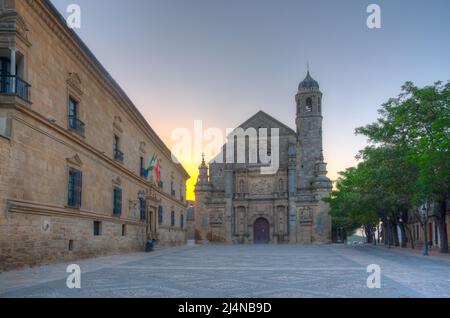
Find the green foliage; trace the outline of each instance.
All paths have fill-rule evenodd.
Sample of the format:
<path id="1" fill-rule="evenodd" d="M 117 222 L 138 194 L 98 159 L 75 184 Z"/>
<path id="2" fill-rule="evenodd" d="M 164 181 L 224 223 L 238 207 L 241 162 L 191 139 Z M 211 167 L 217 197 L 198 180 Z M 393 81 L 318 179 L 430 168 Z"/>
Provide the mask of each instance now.
<path id="1" fill-rule="evenodd" d="M 418 88 L 408 81 L 403 87 L 401 94 L 385 103 L 379 111 L 380 116 L 377 122 L 356 129 L 356 133 L 368 136 L 369 145 L 359 153 L 360 164 L 341 173 L 336 189 L 325 201 L 330 203 L 332 217 L 336 224 L 344 224 L 350 230 L 355 227 L 366 226 L 388 217 L 398 219 L 402 212 L 420 204 L 443 201 L 449 197 L 450 171 L 450 84 L 443 85 L 440 81 L 429 87 Z"/>

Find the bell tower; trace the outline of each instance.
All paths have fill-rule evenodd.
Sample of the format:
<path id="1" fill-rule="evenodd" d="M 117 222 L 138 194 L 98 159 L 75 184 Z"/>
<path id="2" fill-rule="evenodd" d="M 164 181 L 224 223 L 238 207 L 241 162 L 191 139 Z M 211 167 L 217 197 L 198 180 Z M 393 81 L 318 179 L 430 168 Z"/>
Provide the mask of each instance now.
<path id="1" fill-rule="evenodd" d="M 297 152 L 298 156 L 297 167 L 298 174 L 297 185 L 300 192 L 308 191 L 312 190 L 315 175 L 316 165 L 318 161 L 323 161 L 322 150 L 322 97 L 318 82 L 312 78 L 308 69 L 306 77 L 299 85 L 298 92 L 295 97 L 297 109 L 296 116 L 296 121 L 298 144 L 298 148 Z"/>
<path id="2" fill-rule="evenodd" d="M 206 201 L 209 193 L 210 187 L 208 172 L 208 167 L 205 161 L 204 155 L 203 153 L 201 165 L 199 167 L 199 174 L 195 188 L 195 194 L 196 198 L 195 203 L 195 237 L 196 243 L 200 244 L 208 242 L 208 233 L 210 232 L 208 210 L 207 211 Z"/>

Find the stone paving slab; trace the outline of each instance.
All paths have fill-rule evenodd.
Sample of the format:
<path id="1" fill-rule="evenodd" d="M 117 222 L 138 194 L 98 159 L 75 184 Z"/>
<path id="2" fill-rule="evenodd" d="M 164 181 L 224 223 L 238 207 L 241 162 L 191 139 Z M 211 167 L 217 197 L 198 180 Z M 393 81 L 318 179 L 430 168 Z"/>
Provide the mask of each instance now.
<path id="1" fill-rule="evenodd" d="M 216 297 L 233 298 L 254 298 L 281 297 L 295 298 L 328 297 L 450 297 L 450 261 L 441 259 L 423 258 L 412 255 L 403 255 L 387 249 L 364 246 L 327 245 L 319 246 L 276 245 L 208 245 L 204 246 L 188 246 L 168 249 L 148 254 L 140 253 L 81 261 L 78 263 L 82 268 L 81 289 L 67 289 L 66 284 L 66 263 L 0 274 L 0 297 L 151 297 L 212 298 Z M 368 275 L 366 271 L 369 264 L 378 264 L 382 269 L 381 289 L 370 289 L 365 285 Z"/>

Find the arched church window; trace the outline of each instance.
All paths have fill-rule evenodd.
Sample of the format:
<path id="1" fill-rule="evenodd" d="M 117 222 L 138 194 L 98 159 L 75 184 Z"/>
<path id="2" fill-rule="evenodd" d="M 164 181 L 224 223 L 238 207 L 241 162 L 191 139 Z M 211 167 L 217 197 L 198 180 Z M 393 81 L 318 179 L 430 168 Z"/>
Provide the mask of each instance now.
<path id="1" fill-rule="evenodd" d="M 311 112 L 312 110 L 312 100 L 311 98 L 307 98 L 306 100 L 306 104 L 305 109 L 307 112 Z"/>
<path id="2" fill-rule="evenodd" d="M 319 96 L 318 101 L 318 112 L 321 113 L 321 99 Z"/>

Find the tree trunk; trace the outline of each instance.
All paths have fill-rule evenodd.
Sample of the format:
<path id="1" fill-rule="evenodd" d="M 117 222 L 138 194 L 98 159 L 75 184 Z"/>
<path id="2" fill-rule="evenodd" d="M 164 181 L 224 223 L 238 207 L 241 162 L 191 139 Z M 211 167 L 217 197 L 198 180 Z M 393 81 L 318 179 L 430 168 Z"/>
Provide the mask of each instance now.
<path id="1" fill-rule="evenodd" d="M 414 238 L 412 232 L 412 231 L 409 225 L 407 225 L 406 228 L 409 236 L 409 240 L 411 244 L 411 248 L 414 249 L 415 247 L 414 242 Z"/>
<path id="2" fill-rule="evenodd" d="M 440 253 L 449 253 L 448 237 L 447 233 L 446 222 L 447 200 L 445 199 L 440 202 L 439 207 L 439 219 L 438 217 L 439 224 L 440 246 Z"/>
<path id="3" fill-rule="evenodd" d="M 391 222 L 391 227 L 392 241 L 393 245 L 397 247 L 400 246 L 398 234 L 397 227 L 397 223 L 393 222 Z"/>
<path id="4" fill-rule="evenodd" d="M 366 225 L 365 227 L 364 225 L 364 229 L 366 236 L 366 242 L 370 244 L 371 243 L 373 242 L 373 233 L 372 226 L 370 225 Z"/>
<path id="5" fill-rule="evenodd" d="M 389 237 L 387 233 L 388 227 L 386 226 L 386 222 L 383 218 L 381 228 L 381 238 L 382 242 L 384 245 L 388 245 L 388 239 Z"/>
<path id="6" fill-rule="evenodd" d="M 404 222 L 400 223 L 399 225 L 401 233 L 401 247 L 403 248 L 407 248 L 407 238 L 405 226 Z"/>
<path id="7" fill-rule="evenodd" d="M 377 242 L 379 246 L 380 244 L 380 225 L 378 222 L 377 227 Z"/>

